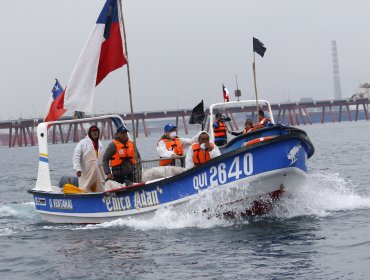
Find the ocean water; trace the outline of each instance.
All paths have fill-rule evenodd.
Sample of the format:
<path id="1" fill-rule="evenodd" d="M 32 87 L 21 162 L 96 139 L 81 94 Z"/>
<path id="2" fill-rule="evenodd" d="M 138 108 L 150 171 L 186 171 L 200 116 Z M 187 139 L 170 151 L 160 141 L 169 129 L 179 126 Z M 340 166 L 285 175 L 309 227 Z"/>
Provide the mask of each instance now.
<path id="1" fill-rule="evenodd" d="M 307 182 L 298 190 L 284 197 L 268 215 L 241 220 L 227 220 L 180 212 L 173 209 L 160 210 L 149 220 L 132 219 L 115 221 L 98 225 L 57 225 L 43 222 L 35 211 L 31 196 L 25 191 L 35 185 L 38 163 L 38 147 L 0 148 L 1 167 L 0 180 L 0 279 L 180 279 L 370 279 L 370 148 L 370 121 L 361 121 L 299 127 L 307 131 L 317 151 L 309 161 L 309 174 Z M 75 144 L 50 145 L 51 162 L 57 162 L 51 166 L 53 176 L 72 174 L 71 157 Z M 143 155 L 154 158 L 157 134 L 148 138 L 138 137 L 138 145 Z"/>

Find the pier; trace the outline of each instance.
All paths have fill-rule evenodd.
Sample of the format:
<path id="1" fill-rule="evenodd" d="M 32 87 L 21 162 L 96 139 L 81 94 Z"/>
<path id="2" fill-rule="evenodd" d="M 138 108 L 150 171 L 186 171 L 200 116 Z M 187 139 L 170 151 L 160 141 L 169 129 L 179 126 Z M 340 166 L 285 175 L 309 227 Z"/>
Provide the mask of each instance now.
<path id="1" fill-rule="evenodd" d="M 329 122 L 356 121 L 360 119 L 369 120 L 368 110 L 369 98 L 359 98 L 357 99 L 329 100 L 324 100 L 308 102 L 294 102 L 275 104 L 271 104 L 275 122 L 294 126 L 305 125 L 310 125 L 313 123 L 319 123 L 323 124 Z M 44 120 L 41 119 L 21 119 L 17 120 L 5 121 L 0 122 L 0 144 L 4 146 L 12 147 L 35 146 L 37 143 L 36 130 L 38 124 Z M 170 121 L 175 123 L 177 127 L 183 129 L 186 135 L 188 132 L 188 121 L 193 109 L 179 109 L 175 110 L 144 112 L 139 112 L 135 114 L 135 118 L 136 138 L 141 134 L 146 137 L 150 134 L 148 123 L 153 120 L 171 119 Z M 86 136 L 86 131 L 82 124 L 87 123 L 81 120 L 81 122 L 74 124 L 52 125 L 48 136 L 53 144 L 62 143 L 77 142 Z M 251 119 L 255 119 L 255 107 L 244 107 L 242 108 L 235 108 L 225 109 L 225 114 L 230 117 L 231 121 L 227 124 L 231 130 L 239 130 L 238 124 L 234 115 L 237 113 L 242 113 L 249 114 Z M 103 121 L 96 124 L 101 128 L 101 138 L 106 140 L 113 139 L 115 132 L 111 121 Z M 130 127 L 131 121 L 131 117 L 130 113 L 120 114 L 120 115 Z M 206 129 L 209 130 L 209 112 L 207 108 L 205 111 L 206 117 Z M 159 131 L 163 127 L 158 127 Z"/>

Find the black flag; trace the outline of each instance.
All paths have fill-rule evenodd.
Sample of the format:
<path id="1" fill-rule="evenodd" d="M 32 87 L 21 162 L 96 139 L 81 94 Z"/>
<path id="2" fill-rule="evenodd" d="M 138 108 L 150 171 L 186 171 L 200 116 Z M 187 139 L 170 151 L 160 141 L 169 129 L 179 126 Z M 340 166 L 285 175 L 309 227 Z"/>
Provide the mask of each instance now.
<path id="1" fill-rule="evenodd" d="M 203 124 L 204 118 L 205 120 L 204 106 L 203 99 L 198 105 L 193 108 L 192 113 L 189 120 L 189 124 Z"/>
<path id="2" fill-rule="evenodd" d="M 266 47 L 265 49 L 264 44 L 257 39 L 253 37 L 253 51 L 257 53 L 262 57 L 263 57 L 266 50 Z"/>

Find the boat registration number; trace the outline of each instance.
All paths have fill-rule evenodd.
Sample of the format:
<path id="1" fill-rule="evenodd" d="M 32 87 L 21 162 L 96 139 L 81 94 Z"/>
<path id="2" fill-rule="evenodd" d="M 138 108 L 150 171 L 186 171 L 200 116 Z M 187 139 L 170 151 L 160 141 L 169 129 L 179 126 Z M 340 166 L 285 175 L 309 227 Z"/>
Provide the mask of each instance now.
<path id="1" fill-rule="evenodd" d="M 223 162 L 213 166 L 211 166 L 209 170 L 197 175 L 193 177 L 193 185 L 194 189 L 198 190 L 205 187 L 221 185 L 231 181 L 239 180 L 239 179 L 253 174 L 253 156 L 251 153 L 247 153 L 243 156 L 238 156 L 234 158 L 230 165 L 228 165 Z"/>

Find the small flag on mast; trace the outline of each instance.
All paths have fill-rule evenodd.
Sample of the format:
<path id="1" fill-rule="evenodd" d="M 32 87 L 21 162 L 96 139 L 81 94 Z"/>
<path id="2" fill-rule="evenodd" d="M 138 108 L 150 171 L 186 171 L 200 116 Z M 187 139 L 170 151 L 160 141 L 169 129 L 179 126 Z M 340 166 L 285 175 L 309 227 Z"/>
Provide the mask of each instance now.
<path id="1" fill-rule="evenodd" d="M 203 99 L 200 103 L 193 108 L 192 113 L 189 120 L 189 124 L 203 124 L 204 118 L 205 120 L 204 106 Z"/>
<path id="2" fill-rule="evenodd" d="M 229 93 L 228 89 L 223 85 L 225 84 L 222 84 L 223 92 L 224 103 L 225 102 L 229 102 Z"/>
<path id="3" fill-rule="evenodd" d="M 64 96 L 65 92 L 57 79 L 56 78 L 55 84 L 52 89 L 52 94 L 49 100 L 48 111 L 48 112 L 44 119 L 44 122 L 53 121 L 55 121 L 59 119 L 66 111 L 63 107 L 64 100 Z"/>
<path id="4" fill-rule="evenodd" d="M 263 57 L 266 50 L 266 47 L 265 49 L 264 44 L 257 39 L 253 37 L 253 51 L 260 55 L 262 57 Z"/>

